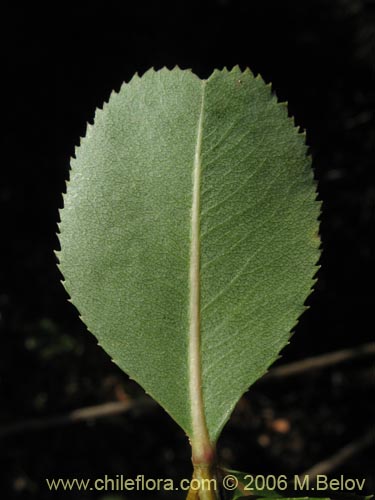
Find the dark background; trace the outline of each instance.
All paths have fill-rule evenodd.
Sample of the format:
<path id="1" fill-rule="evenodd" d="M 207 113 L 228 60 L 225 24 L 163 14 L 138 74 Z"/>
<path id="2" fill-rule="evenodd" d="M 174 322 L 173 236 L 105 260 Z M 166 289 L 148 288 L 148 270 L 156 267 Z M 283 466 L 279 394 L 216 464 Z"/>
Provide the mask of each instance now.
<path id="1" fill-rule="evenodd" d="M 374 340 L 374 284 L 372 274 L 374 259 L 375 185 L 373 178 L 375 133 L 372 121 L 375 101 L 374 1 L 366 0 L 281 0 L 141 1 L 95 7 L 93 3 L 78 7 L 53 6 L 53 12 L 16 6 L 6 9 L 2 18 L 2 79 L 6 86 L 2 98 L 3 135 L 0 198 L 1 205 L 0 378 L 0 482 L 3 498 L 105 498 L 98 493 L 51 493 L 44 484 L 44 477 L 99 477 L 111 475 L 182 478 L 190 476 L 189 448 L 183 432 L 158 408 L 72 425 L 1 435 L 3 427 L 32 418 L 58 415 L 77 408 L 130 397 L 137 400 L 143 392 L 112 364 L 79 320 L 60 283 L 53 250 L 59 248 L 56 233 L 61 196 L 68 173 L 69 158 L 95 111 L 123 81 L 153 66 L 192 68 L 200 77 L 208 77 L 214 68 L 239 64 L 271 81 L 280 100 L 287 100 L 298 125 L 306 129 L 323 207 L 321 222 L 323 253 L 318 284 L 293 338 L 278 364 Z M 261 474 L 298 474 L 364 434 L 374 420 L 372 363 L 368 358 L 278 381 L 259 381 L 239 404 L 220 441 L 219 454 L 226 466 Z M 332 477 L 366 478 L 366 492 L 374 491 L 373 449 L 367 448 L 337 468 Z M 147 498 L 141 492 L 131 498 Z"/>

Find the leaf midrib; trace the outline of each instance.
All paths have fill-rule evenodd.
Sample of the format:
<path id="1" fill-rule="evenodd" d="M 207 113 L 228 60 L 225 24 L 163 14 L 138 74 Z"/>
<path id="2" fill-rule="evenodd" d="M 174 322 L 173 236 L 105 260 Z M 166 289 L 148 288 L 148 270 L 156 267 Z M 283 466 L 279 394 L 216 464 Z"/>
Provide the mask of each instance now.
<path id="1" fill-rule="evenodd" d="M 196 143 L 194 155 L 193 178 L 192 206 L 191 213 L 191 236 L 190 259 L 190 286 L 189 309 L 189 387 L 191 408 L 192 426 L 192 434 L 191 439 L 193 451 L 193 459 L 200 461 L 200 457 L 204 457 L 206 451 L 210 446 L 209 436 L 205 416 L 202 386 L 201 335 L 200 322 L 200 220 L 201 162 L 201 157 L 205 99 L 205 89 L 206 81 L 202 81 L 202 96 L 197 131 Z"/>

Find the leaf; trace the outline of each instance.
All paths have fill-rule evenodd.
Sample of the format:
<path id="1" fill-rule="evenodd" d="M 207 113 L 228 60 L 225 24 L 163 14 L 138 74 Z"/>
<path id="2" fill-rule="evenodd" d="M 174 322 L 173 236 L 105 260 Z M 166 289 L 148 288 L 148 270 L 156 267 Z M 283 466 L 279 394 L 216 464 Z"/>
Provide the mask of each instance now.
<path id="1" fill-rule="evenodd" d="M 220 467 L 221 473 L 224 479 L 222 482 L 224 490 L 224 497 L 233 500 L 237 500 L 249 497 L 257 498 L 278 499 L 283 496 L 276 489 L 272 490 L 265 487 L 261 490 L 256 488 L 254 484 L 256 482 L 250 478 L 257 477 L 249 473 Z M 272 480 L 274 479 L 275 483 L 284 487 L 287 486 L 286 476 L 273 476 Z M 228 484 L 228 478 L 230 478 L 229 484 L 230 486 L 234 478 L 236 487 L 232 492 L 232 488 L 225 488 Z M 281 484 L 279 482 L 281 478 Z"/>
<path id="2" fill-rule="evenodd" d="M 370 500 L 374 495 L 362 496 L 353 494 L 349 495 L 338 492 L 332 492 L 328 490 L 324 492 L 329 496 L 323 497 L 307 496 L 285 497 L 278 495 L 273 495 L 269 496 L 265 493 L 266 494 L 261 494 L 255 493 L 255 495 L 250 494 L 243 496 L 239 495 L 237 490 L 234 495 L 230 500 L 244 500 L 250 497 L 254 500 L 258 499 L 265 500 Z"/>
<path id="3" fill-rule="evenodd" d="M 319 252 L 318 223 L 319 210 L 310 162 L 304 141 L 287 114 L 286 106 L 278 102 L 262 79 L 236 67 L 231 71 L 215 71 L 206 82 L 187 70 L 150 70 L 141 78 L 137 75 L 96 112 L 94 126 L 89 125 L 74 160 L 61 214 L 59 259 L 67 290 L 87 326 L 114 361 L 160 403 L 189 435 L 193 443 L 215 442 L 242 393 L 264 373 L 287 342 L 313 284 Z"/>
<path id="4" fill-rule="evenodd" d="M 236 500 L 252 498 L 254 500 L 258 499 L 263 500 L 370 500 L 374 495 L 366 496 L 337 491 L 331 491 L 328 487 L 320 488 L 307 486 L 307 491 L 305 485 L 293 491 L 293 485 L 296 489 L 296 475 L 288 480 L 286 475 L 281 475 L 277 476 L 271 475 L 266 476 L 250 474 L 250 473 L 233 470 L 221 467 L 221 472 L 224 498 L 228 500 Z M 276 489 L 269 489 L 266 487 L 268 480 L 270 484 L 274 484 L 283 491 L 281 492 Z M 256 489 L 257 477 L 264 486 L 264 489 Z M 324 492 L 327 496 L 324 497 L 308 496 L 318 492 L 320 493 Z M 232 484 L 233 478 L 237 487 L 233 490 L 227 486 Z M 307 496 L 301 496 L 303 491 Z"/>
<path id="5" fill-rule="evenodd" d="M 265 500 L 333 500 L 332 497 L 310 497 L 306 496 L 302 497 L 288 497 L 276 496 L 258 495 L 256 494 L 255 496 L 251 495 L 240 496 L 236 495 L 231 498 L 230 500 L 245 500 L 249 498 L 250 497 L 254 499 L 254 500 L 258 499 Z"/>

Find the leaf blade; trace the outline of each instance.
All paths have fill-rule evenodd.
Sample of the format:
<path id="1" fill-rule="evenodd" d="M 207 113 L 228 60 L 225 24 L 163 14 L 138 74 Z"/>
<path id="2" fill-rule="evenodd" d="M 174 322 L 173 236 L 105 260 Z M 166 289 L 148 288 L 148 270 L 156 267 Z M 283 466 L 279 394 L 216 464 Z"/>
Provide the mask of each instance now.
<path id="1" fill-rule="evenodd" d="M 318 257 L 317 222 L 319 211 L 310 165 L 302 137 L 297 134 L 282 108 L 262 81 L 237 69 L 215 73 L 204 83 L 189 71 L 149 71 L 142 78 L 136 77 L 97 112 L 94 126 L 89 128 L 72 164 L 72 171 L 60 225 L 60 266 L 65 277 L 67 289 L 87 325 L 116 363 L 159 401 L 192 439 L 215 441 L 240 395 L 267 369 L 289 338 L 289 333 L 303 309 L 303 302 L 313 284 L 312 277 Z M 291 279 L 295 268 L 303 278 Z M 289 314 L 276 320 L 285 307 Z M 282 285 L 287 277 L 286 298 Z"/>
<path id="2" fill-rule="evenodd" d="M 66 281 L 65 286 L 89 330 L 94 333 L 113 360 L 163 405 L 187 432 L 191 433 L 187 361 L 188 337 L 189 272 L 191 185 L 191 169 L 185 166 L 186 157 L 193 164 L 196 134 L 199 112 L 201 81 L 190 72 L 174 73 L 165 70 L 161 72 L 150 71 L 141 78 L 134 78 L 96 114 L 95 123 L 77 151 L 77 158 L 72 163 L 71 176 L 61 215 L 60 234 L 61 247 L 60 266 Z M 169 388 L 160 394 L 159 387 L 169 380 Z M 177 134 L 174 122 L 182 123 Z M 150 108 L 154 114 L 154 120 L 148 116 Z M 175 277 L 170 283 L 170 273 Z M 165 352 L 159 352 L 161 344 Z"/>
<path id="3" fill-rule="evenodd" d="M 289 339 L 290 333 L 303 309 L 303 303 L 313 284 L 312 276 L 319 256 L 318 241 L 312 237 L 317 231 L 317 218 L 321 207 L 315 202 L 316 194 L 310 163 L 303 138 L 291 124 L 284 106 L 280 105 L 261 79 L 253 77 L 249 71 L 242 73 L 237 67 L 230 72 L 215 72 L 207 83 L 205 134 L 203 141 L 202 196 L 202 344 L 203 388 L 208 424 L 212 440 L 216 440 L 235 403 L 248 386 L 263 374 Z M 228 125 L 222 129 L 217 127 L 218 120 Z M 292 270 L 299 269 L 300 277 Z"/>

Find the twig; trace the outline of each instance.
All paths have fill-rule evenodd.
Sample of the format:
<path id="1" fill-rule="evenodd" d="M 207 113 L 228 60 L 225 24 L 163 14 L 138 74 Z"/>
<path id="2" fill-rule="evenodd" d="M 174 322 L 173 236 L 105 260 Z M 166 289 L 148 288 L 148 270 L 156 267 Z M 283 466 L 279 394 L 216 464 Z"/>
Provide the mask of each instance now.
<path id="1" fill-rule="evenodd" d="M 144 397 L 138 400 L 119 401 L 115 401 L 97 405 L 80 408 L 65 414 L 49 417 L 35 418 L 26 420 L 9 425 L 0 428 L 0 438 L 11 435 L 27 431 L 33 431 L 43 429 L 68 425 L 87 420 L 100 418 L 119 414 L 133 410 L 138 410 L 148 408 L 156 404 L 149 398 Z"/>
<path id="2" fill-rule="evenodd" d="M 371 445 L 374 440 L 374 433 L 372 429 L 359 439 L 345 446 L 328 458 L 318 463 L 298 476 L 302 481 L 306 475 L 309 477 L 309 481 L 314 481 L 319 474 L 326 474 L 336 469 L 353 456 Z"/>
<path id="3" fill-rule="evenodd" d="M 156 405 L 151 398 L 145 397 L 136 401 L 116 401 L 77 409 L 65 414 L 51 417 L 29 419 L 13 424 L 0 427 L 0 438 L 19 433 L 32 430 L 37 430 L 67 425 L 86 420 L 105 417 L 123 413 L 135 409 L 147 409 Z M 299 373 L 332 365 L 362 356 L 375 354 L 375 343 L 368 343 L 357 347 L 338 351 L 287 364 L 272 369 L 262 380 L 291 376 Z"/>
<path id="4" fill-rule="evenodd" d="M 272 369 L 264 378 L 265 379 L 286 377 L 298 374 L 307 371 L 330 366 L 360 357 L 375 354 L 375 342 L 371 342 L 353 348 L 345 349 L 309 358 L 299 361 L 286 364 Z"/>

